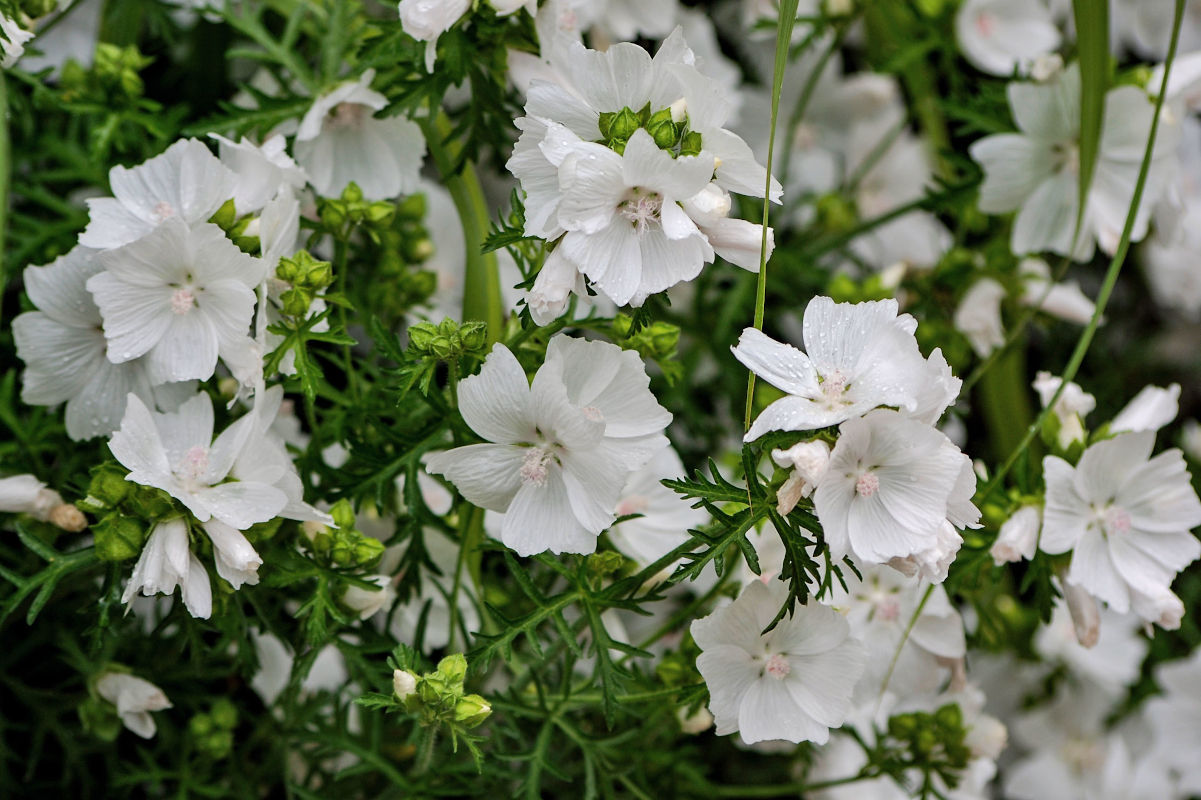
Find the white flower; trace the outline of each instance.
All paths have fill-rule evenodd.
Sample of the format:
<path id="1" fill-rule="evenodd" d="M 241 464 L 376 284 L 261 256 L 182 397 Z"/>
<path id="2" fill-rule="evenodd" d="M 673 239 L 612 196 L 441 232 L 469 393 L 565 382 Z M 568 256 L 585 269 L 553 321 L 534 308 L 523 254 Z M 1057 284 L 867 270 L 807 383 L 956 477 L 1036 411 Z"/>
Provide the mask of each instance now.
<path id="1" fill-rule="evenodd" d="M 937 425 L 946 411 L 958 398 L 962 385 L 962 380 L 953 374 L 940 348 L 935 348 L 925 363 L 925 374 L 916 397 L 916 407 L 907 412 L 907 416 L 932 426 Z"/>
<path id="2" fill-rule="evenodd" d="M 1046 85 L 1018 82 L 1008 84 L 1009 103 L 1020 133 L 996 134 L 977 141 L 969 150 L 986 172 L 979 199 L 980 210 L 992 214 L 1017 210 L 1010 247 L 1018 255 L 1048 250 L 1079 260 L 1087 260 L 1093 252 L 1094 240 L 1109 254 L 1117 247 L 1138 176 L 1155 109 L 1143 91 L 1127 85 L 1107 92 L 1099 152 L 1078 239 L 1073 243 L 1078 207 L 1080 69 L 1075 63 Z M 1178 127 L 1161 120 L 1144 194 L 1132 231 L 1132 241 L 1141 240 L 1147 233 L 1151 211 L 1163 192 L 1171 174 Z"/>
<path id="3" fill-rule="evenodd" d="M 1201 555 L 1201 542 L 1189 531 L 1201 523 L 1201 502 L 1192 488 L 1181 452 L 1175 448 L 1152 458 L 1154 432 L 1124 433 L 1087 448 L 1075 468 L 1059 457 L 1045 456 L 1046 503 L 1039 548 L 1053 555 L 1073 550 L 1067 578 L 1123 614 L 1136 602 L 1132 592 L 1148 593 L 1166 591 L 1176 573 Z"/>
<path id="4" fill-rule="evenodd" d="M 401 117 L 375 118 L 374 113 L 388 106 L 386 96 L 369 88 L 375 70 L 367 70 L 355 81 L 346 81 L 317 98 L 300 123 L 294 147 L 295 157 L 320 195 L 330 197 L 339 195 L 351 181 L 356 183 L 367 200 L 389 199 L 416 189 L 425 152 L 425 143 L 420 128 L 411 120 Z"/>
<path id="5" fill-rule="evenodd" d="M 793 472 L 777 492 L 778 503 L 777 509 L 780 514 L 788 514 L 796 505 L 800 499 L 810 497 L 828 466 L 831 447 L 824 441 L 819 439 L 799 443 L 786 450 L 772 449 L 771 456 L 774 462 L 781 467 L 792 467 Z"/>
<path id="6" fill-rule="evenodd" d="M 1050 279 L 1050 271 L 1045 261 L 1035 258 L 1024 258 L 1019 265 L 1019 271 L 1024 283 L 1021 301 L 1024 305 L 1037 308 L 1046 313 L 1072 323 L 1086 325 L 1090 322 L 1095 310 L 1095 304 L 1082 291 L 1078 283 L 1074 281 L 1052 283 Z"/>
<path id="7" fill-rule="evenodd" d="M 966 58 L 979 69 L 993 75 L 1008 77 L 1016 70 L 1025 70 L 1038 57 L 1057 49 L 1062 39 L 1048 9 L 1041 0 L 967 0 L 957 12 L 955 23 L 957 40 Z"/>
<path id="8" fill-rule="evenodd" d="M 987 356 L 994 350 L 1004 345 L 1005 336 L 1001 315 L 1001 303 L 1008 293 L 999 282 L 991 278 L 981 278 L 974 283 L 961 300 L 953 318 L 954 327 L 967 338 L 976 354 L 982 358 Z"/>
<path id="9" fill-rule="evenodd" d="M 949 520 L 957 527 L 974 524 L 980 514 L 970 502 L 976 480 L 970 461 L 940 431 L 890 410 L 880 409 L 843 423 L 828 467 L 814 495 L 814 505 L 834 558 L 850 554 L 862 562 L 882 563 L 939 548 L 943 524 Z"/>
<path id="10" fill-rule="evenodd" d="M 236 180 L 233 198 L 237 214 L 242 215 L 259 211 L 283 189 L 299 191 L 304 187 L 307 177 L 286 152 L 286 140 L 279 134 L 271 136 L 259 146 L 244 137 L 237 143 L 216 134 L 209 134 L 219 145 L 220 160 L 234 173 Z"/>
<path id="11" fill-rule="evenodd" d="M 690 501 L 659 483 L 663 479 L 684 477 L 684 466 L 673 448 L 668 447 L 661 450 L 642 468 L 630 474 L 621 492 L 615 511 L 617 517 L 636 514 L 640 516 L 613 526 L 607 534 L 616 548 L 645 567 L 688 540 L 688 531 L 705 523 L 709 517 L 703 509 L 693 508 Z"/>
<path id="12" fill-rule="evenodd" d="M 355 612 L 361 620 L 365 620 L 373 616 L 381 610 L 390 608 L 396 597 L 396 593 L 389 576 L 385 575 L 374 575 L 366 578 L 367 582 L 375 584 L 378 588 L 374 590 L 354 585 L 347 586 L 341 598 L 341 602 Z"/>
<path id="13" fill-rule="evenodd" d="M 6 69 L 14 65 L 24 52 L 24 45 L 34 37 L 33 33 L 24 29 L 14 20 L 0 13 L 0 27 L 3 31 L 5 39 L 0 40 L 0 51 L 4 55 L 0 59 L 0 68 Z"/>
<path id="14" fill-rule="evenodd" d="M 261 479 L 224 482 L 243 448 L 261 447 L 262 443 L 255 434 L 256 415 L 251 413 L 234 422 L 213 441 L 213 409 L 208 394 L 199 393 L 172 413 L 153 413 L 140 400 L 131 394 L 120 430 L 113 434 L 109 446 L 117 460 L 131 471 L 126 480 L 161 489 L 180 501 L 202 523 L 214 519 L 238 531 L 272 519 L 287 505 L 287 494 Z M 214 545 L 222 544 L 214 537 Z"/>
<path id="15" fill-rule="evenodd" d="M 161 154 L 133 168 L 113 167 L 108 176 L 114 197 L 88 199 L 90 222 L 78 240 L 82 246 L 98 249 L 114 248 L 133 242 L 148 234 L 165 220 L 178 219 L 191 226 L 207 221 L 234 193 L 237 182 L 236 176 L 214 156 L 202 142 L 194 139 L 179 140 Z"/>
<path id="16" fill-rule="evenodd" d="M 715 256 L 712 246 L 679 203 L 699 193 L 711 181 L 713 158 L 702 155 L 674 157 L 658 147 L 646 131 L 639 129 L 630 137 L 622 156 L 602 145 L 585 142 L 577 143 L 559 166 L 559 180 L 565 192 L 559 210 L 559 222 L 567 232 L 558 246 L 594 284 L 618 305 L 640 305 L 647 296 L 694 277 Z"/>
<path id="17" fill-rule="evenodd" d="M 1187 659 L 1165 662 L 1157 665 L 1154 673 L 1156 682 L 1163 692 L 1161 696 L 1150 698 L 1145 708 L 1146 717 L 1152 724 L 1156 747 L 1156 756 L 1180 775 L 1180 788 L 1185 795 L 1201 794 L 1201 764 L 1196 756 L 1201 750 L 1201 694 L 1196 690 L 1201 683 L 1201 650 L 1195 650 Z"/>
<path id="18" fill-rule="evenodd" d="M 15 513 L 26 513 L 41 521 L 49 520 L 53 511 L 64 504 L 58 492 L 48 487 L 31 474 L 22 474 L 0 479 L 0 512 Z"/>
<path id="19" fill-rule="evenodd" d="M 749 442 L 771 430 L 807 430 L 830 426 L 861 415 L 876 407 L 886 405 L 915 410 L 926 370 L 914 337 L 917 322 L 907 314 L 897 316 L 898 306 L 894 299 L 856 304 L 835 303 L 828 297 L 814 297 L 806 307 L 803 323 L 805 354 L 790 345 L 778 343 L 756 329 L 747 328 L 732 353 L 752 372 L 788 394 L 762 411 L 744 438 Z"/>
<path id="20" fill-rule="evenodd" d="M 436 45 L 438 37 L 456 23 L 471 7 L 471 0 L 400 0 L 398 8 L 403 31 L 419 41 L 427 41 L 425 60 L 427 71 L 433 73 L 436 58 Z"/>
<path id="21" fill-rule="evenodd" d="M 592 553 L 598 534 L 612 524 L 622 487 L 629 473 L 645 465 L 667 442 L 661 433 L 671 416 L 654 401 L 644 367 L 636 354 L 608 344 L 557 336 L 551 341 L 546 358 L 531 387 L 520 364 L 505 346 L 495 345 L 479 374 L 459 383 L 460 412 L 470 428 L 490 443 L 464 446 L 428 458 L 428 471 L 447 477 L 472 504 L 505 514 L 502 541 L 523 556 L 546 551 Z"/>
<path id="22" fill-rule="evenodd" d="M 1002 524 L 996 540 L 989 551 L 996 565 L 1008 562 L 1016 562 L 1024 559 L 1029 560 L 1033 558 L 1037 547 L 1038 535 L 1041 524 L 1041 515 L 1038 506 L 1023 506 L 1016 511 Z"/>
<path id="23" fill-rule="evenodd" d="M 1063 450 L 1067 450 L 1076 442 L 1084 442 L 1086 438 L 1083 420 L 1095 407 L 1095 398 L 1073 382 L 1069 383 L 1051 409 L 1058 420 L 1060 426 L 1057 436 L 1058 445 Z M 1045 371 L 1039 371 L 1032 385 L 1039 395 L 1042 406 L 1046 408 L 1062 383 L 1062 379 Z"/>
<path id="24" fill-rule="evenodd" d="M 144 595 L 172 594 L 177 586 L 182 588 L 182 598 L 189 613 L 194 617 L 207 619 L 211 614 L 212 603 L 210 579 L 204 567 L 189 547 L 187 524 L 181 517 L 157 523 L 150 533 L 123 593 L 121 602 L 128 604 L 139 592 Z"/>
<path id="25" fill-rule="evenodd" d="M 104 357 L 107 346 L 100 313 L 86 286 L 87 280 L 102 270 L 93 250 L 79 246 L 47 266 L 29 266 L 24 272 L 25 290 L 39 310 L 21 314 L 13 321 L 13 333 L 19 357 L 27 363 L 22 382 L 22 401 L 32 405 L 53 405 L 66 402 L 65 421 L 68 435 L 76 441 L 109 434 L 117 427 L 124 412 L 126 396 L 132 392 L 148 403 L 152 397 L 144 358 L 115 364 Z"/>
<path id="26" fill-rule="evenodd" d="M 1065 603 L 1056 604 L 1050 623 L 1039 627 L 1034 637 L 1034 647 L 1045 660 L 1064 662 L 1073 674 L 1091 681 L 1114 697 L 1120 697 L 1139 677 L 1141 665 L 1149 649 L 1148 640 L 1139 635 L 1140 622 L 1136 616 L 1119 614 L 1109 609 L 1099 612 L 1099 636 L 1094 647 L 1085 647 L 1078 640 L 1075 623 Z"/>
<path id="27" fill-rule="evenodd" d="M 748 584 L 735 602 L 692 624 L 690 630 L 702 652 L 696 663 L 711 692 L 709 707 L 715 718 L 717 734 L 724 735 L 737 731 L 746 744 L 775 739 L 823 744 L 829 739 L 829 729 L 841 726 L 851 710 L 851 692 L 864 668 L 864 652 L 859 642 L 850 638 L 847 622 L 833 610 L 819 605 L 797 606 L 791 616 L 786 615 L 769 634 L 761 634 L 786 601 L 787 591 L 782 583 L 774 580 L 770 586 L 756 580 Z"/>
<path id="28" fill-rule="evenodd" d="M 149 712 L 164 710 L 173 706 L 161 688 L 145 680 L 130 674 L 109 671 L 102 674 L 96 681 L 96 691 L 105 700 L 115 706 L 124 726 L 137 735 L 145 739 L 152 738 L 156 731 L 156 725 Z"/>
<path id="29" fill-rule="evenodd" d="M 1180 385 L 1174 383 L 1165 388 L 1146 386 L 1119 412 L 1109 424 L 1109 432 L 1114 434 L 1129 431 L 1156 431 L 1175 420 L 1179 410 Z"/>
<path id="30" fill-rule="evenodd" d="M 239 250 L 216 225 L 205 223 L 190 228 L 180 219 L 170 218 L 139 240 L 95 256 L 104 270 L 88 279 L 86 286 L 94 297 L 104 323 L 108 360 L 120 364 L 146 355 L 146 369 L 152 383 L 210 378 L 214 373 L 219 353 L 238 349 L 248 333 L 256 299 L 254 289 L 264 277 L 263 263 Z"/>

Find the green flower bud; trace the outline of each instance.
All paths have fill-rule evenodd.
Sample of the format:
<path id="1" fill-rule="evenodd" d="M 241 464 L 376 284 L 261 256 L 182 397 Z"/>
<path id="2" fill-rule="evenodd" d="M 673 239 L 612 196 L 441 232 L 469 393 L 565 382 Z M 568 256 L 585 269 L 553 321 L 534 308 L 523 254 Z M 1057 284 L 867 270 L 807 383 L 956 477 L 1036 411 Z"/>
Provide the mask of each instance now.
<path id="1" fill-rule="evenodd" d="M 625 142 L 642 125 L 638 115 L 627 107 L 621 110 L 612 121 L 607 138 Z"/>
<path id="2" fill-rule="evenodd" d="M 361 203 L 363 199 L 362 189 L 356 183 L 352 181 L 345 188 L 341 194 L 340 199 L 346 203 Z"/>
<path id="3" fill-rule="evenodd" d="M 438 334 L 437 328 L 433 323 L 427 322 L 420 322 L 411 326 L 408 331 L 409 339 L 409 347 L 417 352 L 429 352 L 434 340 Z"/>
<path id="4" fill-rule="evenodd" d="M 451 338 L 446 336 L 438 336 L 433 339 L 430 345 L 429 349 L 431 353 L 440 359 L 445 360 L 457 355 L 459 349 Z"/>
<path id="5" fill-rule="evenodd" d="M 208 714 L 201 713 L 194 716 L 189 720 L 189 731 L 193 736 L 200 737 L 204 737 L 212 733 L 216 727 L 213 718 Z"/>
<path id="6" fill-rule="evenodd" d="M 612 124 L 617 115 L 617 112 L 600 112 L 598 119 L 598 128 L 602 139 L 606 139 L 610 138 Z"/>
<path id="7" fill-rule="evenodd" d="M 485 323 L 478 321 L 470 321 L 464 323 L 460 328 L 460 335 L 462 348 L 466 351 L 478 351 L 483 349 L 487 343 L 487 328 Z"/>
<path id="8" fill-rule="evenodd" d="M 363 536 L 355 544 L 353 548 L 353 564 L 356 566 L 365 566 L 377 560 L 381 557 L 384 550 L 384 546 L 382 542 L 372 537 Z"/>
<path id="9" fill-rule="evenodd" d="M 646 123 L 648 130 L 664 123 L 673 123 L 671 108 L 663 108 L 650 116 Z"/>
<path id="10" fill-rule="evenodd" d="M 391 203 L 384 201 L 377 201 L 372 203 L 367 207 L 366 214 L 366 219 L 369 224 L 382 226 L 390 224 L 395 218 L 396 214 L 396 207 Z"/>
<path id="11" fill-rule="evenodd" d="M 449 682 L 457 685 L 461 687 L 466 675 L 467 667 L 467 662 L 465 656 L 459 652 L 445 657 L 437 664 L 437 673 L 442 676 Z"/>
<path id="12" fill-rule="evenodd" d="M 217 225 L 227 232 L 231 231 L 237 222 L 237 216 L 234 201 L 231 197 L 210 217 L 209 222 Z"/>
<path id="13" fill-rule="evenodd" d="M 699 154 L 702 149 L 702 137 L 700 133 L 695 131 L 687 131 L 680 140 L 680 150 L 679 154 L 682 156 L 694 156 Z"/>
<path id="14" fill-rule="evenodd" d="M 47 15 L 54 11 L 58 6 L 58 0 L 21 0 L 20 7 L 22 12 L 34 19 Z"/>
<path id="15" fill-rule="evenodd" d="M 147 536 L 146 530 L 141 520 L 123 515 L 114 511 L 92 527 L 97 557 L 104 561 L 121 561 L 130 559 L 139 555 Z"/>
<path id="16" fill-rule="evenodd" d="M 674 147 L 678 138 L 678 133 L 674 124 L 669 120 L 658 124 L 653 123 L 647 128 L 657 146 L 662 149 L 669 149 Z"/>
<path id="17" fill-rule="evenodd" d="M 309 292 L 299 288 L 293 288 L 281 293 L 282 310 L 285 315 L 293 317 L 303 317 L 307 315 L 312 303 L 312 298 Z"/>
<path id="18" fill-rule="evenodd" d="M 395 206 L 397 215 L 402 219 L 415 220 L 420 220 L 426 217 L 427 211 L 427 202 L 424 194 L 418 193 L 410 195 L 402 200 Z"/>
<path id="19" fill-rule="evenodd" d="M 491 713 L 491 706 L 484 698 L 476 694 L 472 694 L 462 697 L 456 704 L 454 710 L 454 720 L 467 728 L 472 728 L 477 726 L 485 720 Z"/>
<path id="20" fill-rule="evenodd" d="M 329 512 L 338 528 L 353 529 L 355 525 L 355 515 L 351 503 L 345 499 L 341 499 L 332 506 Z"/>
<path id="21" fill-rule="evenodd" d="M 628 337 L 632 328 L 633 321 L 631 317 L 622 313 L 618 313 L 614 319 L 612 325 L 614 334 L 618 337 L 623 339 Z"/>
<path id="22" fill-rule="evenodd" d="M 115 706 L 96 697 L 89 697 L 76 708 L 83 729 L 102 741 L 113 742 L 119 734 L 123 724 L 116 712 Z"/>
<path id="23" fill-rule="evenodd" d="M 163 491 L 152 487 L 142 486 L 136 486 L 128 498 L 133 509 L 140 518 L 149 520 L 163 517 L 171 513 L 175 508 L 174 503 L 170 495 Z"/>
<path id="24" fill-rule="evenodd" d="M 621 554 L 614 551 L 603 551 L 587 556 L 586 565 L 589 575 L 596 579 L 601 579 L 620 570 L 625 563 L 625 559 Z"/>
<path id="25" fill-rule="evenodd" d="M 87 492 L 88 496 L 101 502 L 106 507 L 114 507 L 127 497 L 134 485 L 127 480 L 127 472 L 124 468 L 112 463 L 107 463 L 92 470 L 92 475 Z"/>
<path id="26" fill-rule="evenodd" d="M 346 223 L 347 217 L 347 210 L 345 204 L 332 201 L 320 204 L 319 209 L 319 215 L 324 227 L 331 229 L 339 229 Z"/>
<path id="27" fill-rule="evenodd" d="M 425 235 L 417 237 L 405 239 L 402 244 L 403 254 L 406 262 L 411 263 L 420 263 L 426 261 L 434 254 L 435 250 L 434 243 Z"/>
<path id="28" fill-rule="evenodd" d="M 231 702 L 228 698 L 221 698 L 215 702 L 210 713 L 215 725 L 226 730 L 232 730 L 237 726 L 238 720 L 238 713 L 236 705 Z"/>

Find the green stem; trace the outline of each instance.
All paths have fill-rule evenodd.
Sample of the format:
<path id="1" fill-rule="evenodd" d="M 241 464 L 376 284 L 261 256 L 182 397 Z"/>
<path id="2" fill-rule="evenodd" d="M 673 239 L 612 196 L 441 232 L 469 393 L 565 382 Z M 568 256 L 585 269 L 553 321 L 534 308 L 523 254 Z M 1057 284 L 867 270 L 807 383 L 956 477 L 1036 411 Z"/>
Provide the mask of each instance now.
<path id="1" fill-rule="evenodd" d="M 1164 63 L 1163 80 L 1156 100 L 1154 114 L 1137 181 L 1120 240 L 1097 297 L 1094 313 L 1088 325 L 1082 333 L 1061 377 L 1060 386 L 1028 428 L 1019 446 L 1012 451 L 1004 463 L 980 493 L 976 501 L 979 506 L 1001 485 L 1008 473 L 1038 433 L 1046 417 L 1070 382 L 1074 379 L 1088 351 L 1110 297 L 1115 286 L 1129 248 L 1134 222 L 1141 203 L 1161 118 L 1161 113 L 1169 77 L 1177 49 L 1184 7 L 1184 0 L 1176 0 L 1170 49 Z"/>
<path id="2" fill-rule="evenodd" d="M 431 767 L 437 736 L 437 729 L 432 726 L 423 729 L 421 733 L 421 740 L 418 747 L 418 752 L 413 775 L 418 776 L 424 775 Z"/>
<path id="3" fill-rule="evenodd" d="M 439 112 L 433 120 L 419 120 L 424 132 L 428 149 L 457 208 L 463 229 L 466 246 L 466 265 L 462 314 L 462 320 L 480 320 L 486 323 L 490 342 L 498 341 L 502 334 L 504 306 L 501 297 L 498 261 L 495 253 L 482 253 L 482 247 L 488 232 L 489 214 L 483 191 L 473 164 L 465 160 L 456 172 L 456 163 L 461 154 L 461 145 L 451 139 L 451 124 L 445 113 Z"/>
<path id="4" fill-rule="evenodd" d="M 7 283 L 8 265 L 4 263 L 5 243 L 9 206 L 11 174 L 11 143 L 9 133 L 8 118 L 9 114 L 6 82 L 4 74 L 0 70 L 0 295 Z"/>
<path id="5" fill-rule="evenodd" d="M 1025 354 L 1023 349 L 1015 347 L 1007 350 L 993 364 L 993 368 L 984 374 L 979 383 L 979 398 L 994 456 L 998 459 L 1020 445 L 1020 433 L 1030 422 L 1032 416 L 1025 374 Z"/>
<path id="6" fill-rule="evenodd" d="M 762 220 L 761 254 L 754 317 L 754 327 L 760 331 L 763 327 L 766 299 L 769 222 L 775 137 L 779 110 L 779 104 L 782 87 L 799 0 L 780 0 L 771 103 L 770 126 Z M 746 429 L 750 428 L 753 410 L 755 375 L 753 371 L 748 373 L 744 425 Z M 806 86 L 807 94 L 812 94 L 812 87 Z M 809 97 L 803 97 L 801 103 L 807 103 Z M 816 79 L 811 76 L 811 83 L 816 85 Z"/>

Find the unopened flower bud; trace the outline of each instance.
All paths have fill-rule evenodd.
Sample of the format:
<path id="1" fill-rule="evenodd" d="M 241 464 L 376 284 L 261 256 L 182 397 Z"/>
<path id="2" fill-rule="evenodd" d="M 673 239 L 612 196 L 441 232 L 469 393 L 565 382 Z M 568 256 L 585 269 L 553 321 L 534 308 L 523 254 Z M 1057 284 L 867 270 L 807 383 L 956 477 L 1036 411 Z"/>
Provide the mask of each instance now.
<path id="1" fill-rule="evenodd" d="M 435 325 L 429 322 L 420 322 L 410 327 L 408 331 L 410 348 L 418 352 L 428 352 L 434 339 L 437 335 L 437 329 Z"/>
<path id="2" fill-rule="evenodd" d="M 437 673 L 449 682 L 461 685 L 466 675 L 467 667 L 467 662 L 465 656 L 459 652 L 445 657 L 437 664 Z"/>
<path id="3" fill-rule="evenodd" d="M 486 346 L 487 340 L 487 328 L 485 323 L 477 321 L 470 321 L 463 323 L 459 330 L 459 334 L 462 348 L 466 351 L 477 351 Z"/>
<path id="4" fill-rule="evenodd" d="M 1034 557 L 1041 521 L 1039 510 L 1036 506 L 1024 506 L 1014 513 L 1001 527 L 997 538 L 989 552 L 997 565 L 1008 562 L 1016 562 L 1024 559 L 1028 560 Z"/>
<path id="5" fill-rule="evenodd" d="M 1099 639 L 1099 629 L 1100 623 L 1099 608 L 1095 598 L 1084 589 L 1063 579 L 1064 596 L 1074 625 L 1077 641 L 1082 647 L 1090 648 L 1096 645 Z"/>
<path id="6" fill-rule="evenodd" d="M 637 114 L 627 107 L 621 110 L 612 121 L 609 130 L 609 138 L 617 140 L 628 140 L 640 126 L 640 120 Z"/>
<path id="7" fill-rule="evenodd" d="M 687 103 L 685 98 L 681 97 L 672 103 L 669 107 L 670 118 L 672 122 L 678 124 L 683 122 L 687 117 Z"/>
<path id="8" fill-rule="evenodd" d="M 402 701 L 415 693 L 417 685 L 418 677 L 413 671 L 396 669 L 393 675 L 393 686 L 394 692 L 397 698 Z"/>
<path id="9" fill-rule="evenodd" d="M 702 733 L 713 725 L 714 718 L 707 708 L 701 705 L 696 712 L 688 714 L 684 708 L 677 709 L 677 716 L 682 732 L 693 735 Z"/>
<path id="10" fill-rule="evenodd" d="M 72 532 L 79 532 L 85 529 L 89 523 L 83 513 L 73 505 L 64 503 L 55 507 L 51 510 L 47 521 L 65 531 Z"/>
<path id="11" fill-rule="evenodd" d="M 471 694 L 463 697 L 456 703 L 454 714 L 455 721 L 468 728 L 475 727 L 484 721 L 491 713 L 491 706 L 484 698 L 476 694 Z"/>

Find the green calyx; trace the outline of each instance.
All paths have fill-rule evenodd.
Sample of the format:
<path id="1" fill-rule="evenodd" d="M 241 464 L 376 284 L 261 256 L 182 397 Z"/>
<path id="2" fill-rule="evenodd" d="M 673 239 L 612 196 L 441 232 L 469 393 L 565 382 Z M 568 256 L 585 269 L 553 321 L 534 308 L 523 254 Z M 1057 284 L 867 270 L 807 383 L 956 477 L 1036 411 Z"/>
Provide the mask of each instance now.
<path id="1" fill-rule="evenodd" d="M 693 156 L 699 154 L 703 146 L 701 134 L 691 130 L 688 116 L 682 100 L 669 107 L 660 109 L 652 113 L 649 102 L 639 112 L 624 106 L 620 111 L 599 113 L 598 126 L 602 138 L 597 141 L 622 155 L 629 138 L 639 129 L 646 130 L 659 148 L 668 152 L 673 158 L 681 156 Z"/>

